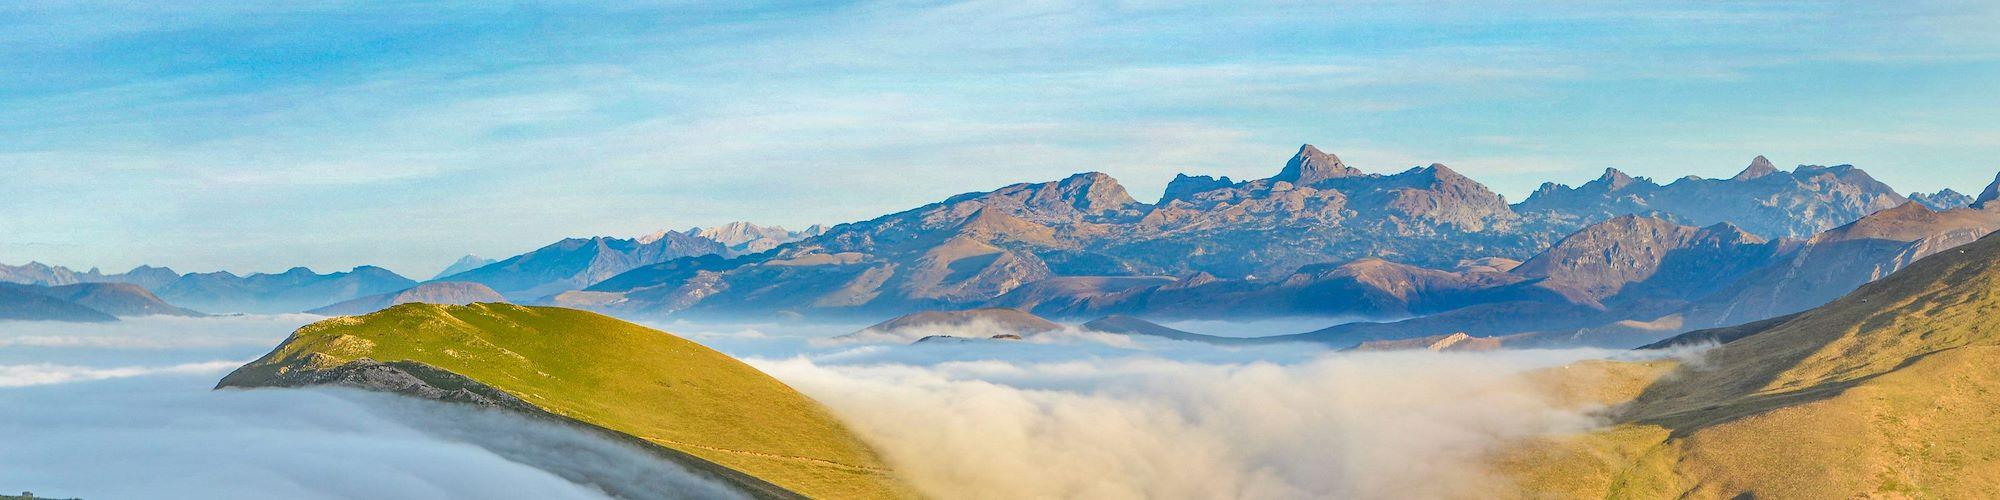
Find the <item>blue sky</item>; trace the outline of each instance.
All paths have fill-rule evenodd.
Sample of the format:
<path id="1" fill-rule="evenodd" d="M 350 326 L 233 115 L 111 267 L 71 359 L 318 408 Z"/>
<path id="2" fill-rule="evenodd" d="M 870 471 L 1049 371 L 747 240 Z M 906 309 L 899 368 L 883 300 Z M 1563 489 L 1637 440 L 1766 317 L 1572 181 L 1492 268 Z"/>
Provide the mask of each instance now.
<path id="1" fill-rule="evenodd" d="M 301 264 L 327 272 L 372 263 L 423 278 L 465 253 L 509 256 L 567 236 L 624 235 L 740 220 L 791 226 L 859 220 L 966 192 L 1094 170 L 1110 173 L 1147 201 L 1178 171 L 1261 178 L 1274 172 L 1300 143 L 1311 142 L 1366 170 L 1385 172 L 1441 161 L 1517 200 L 1545 179 L 1580 184 L 1608 166 L 1655 178 L 1731 175 L 1759 153 L 1781 165 L 1854 163 L 1903 191 L 1978 190 L 2000 169 L 2000 7 L 1992 3 L 1531 3 L 1045 2 L 1012 0 L 960 3 L 602 3 L 312 2 L 293 6 L 181 5 L 177 2 L 17 2 L 0 6 L 0 235 L 0 260 L 121 269 L 145 262 L 186 271 L 274 271 Z"/>

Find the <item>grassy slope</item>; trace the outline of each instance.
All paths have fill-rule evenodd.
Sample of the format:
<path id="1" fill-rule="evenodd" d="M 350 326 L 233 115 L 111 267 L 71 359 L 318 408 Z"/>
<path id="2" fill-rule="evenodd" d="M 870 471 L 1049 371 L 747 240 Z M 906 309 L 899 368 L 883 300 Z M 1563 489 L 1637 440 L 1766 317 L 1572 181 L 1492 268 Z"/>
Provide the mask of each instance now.
<path id="1" fill-rule="evenodd" d="M 752 367 L 688 340 L 597 314 L 575 310 L 485 303 L 464 306 L 405 304 L 364 316 L 331 319 L 303 327 L 275 351 L 244 369 L 251 376 L 314 353 L 331 356 L 340 362 L 366 358 L 384 362 L 414 361 L 451 371 L 507 392 L 548 411 L 676 449 L 758 477 L 809 496 L 824 498 L 872 498 L 909 496 L 872 451 L 815 402 Z"/>
<path id="2" fill-rule="evenodd" d="M 1519 479 L 1525 496 L 1633 498 L 1731 498 L 1748 492 L 1758 498 L 1907 497 L 1919 498 L 2000 498 L 2000 395 L 2000 309 L 2000 238 L 1991 238 L 1929 258 L 1839 300 L 1710 351 L 1703 360 L 1652 383 L 1618 413 L 1618 426 L 1590 435 L 1553 438 L 1514 449 L 1498 458 L 1503 469 Z"/>

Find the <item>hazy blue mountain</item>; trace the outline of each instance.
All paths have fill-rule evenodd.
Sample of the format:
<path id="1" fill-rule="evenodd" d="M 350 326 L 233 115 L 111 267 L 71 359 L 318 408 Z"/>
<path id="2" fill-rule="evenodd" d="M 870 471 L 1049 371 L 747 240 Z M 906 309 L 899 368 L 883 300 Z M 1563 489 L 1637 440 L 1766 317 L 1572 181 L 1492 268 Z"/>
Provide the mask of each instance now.
<path id="1" fill-rule="evenodd" d="M 94 268 L 84 273 L 78 274 L 78 279 L 83 282 L 94 283 L 127 283 L 140 286 L 150 291 L 156 292 L 181 277 L 181 274 L 169 268 L 141 265 L 124 273 L 114 274 L 103 274 L 98 269 Z"/>
<path id="2" fill-rule="evenodd" d="M 475 255 L 467 255 L 462 257 L 430 279 L 433 280 L 439 280 L 449 276 L 481 267 L 494 263 L 494 260 L 485 258 Z"/>
<path id="3" fill-rule="evenodd" d="M 225 271 L 187 274 L 163 288 L 158 295 L 167 302 L 211 313 L 273 313 L 298 312 L 360 297 L 405 289 L 414 286 L 416 282 L 380 267 L 361 266 L 346 272 L 319 274 L 300 266 L 278 274 L 257 273 L 241 277 Z"/>
<path id="4" fill-rule="evenodd" d="M 76 303 L 51 296 L 38 288 L 48 288 L 37 285 L 29 285 L 8 283 L 0 286 L 0 320 L 36 321 L 99 322 L 108 322 L 117 321 L 116 317 Z"/>
<path id="5" fill-rule="evenodd" d="M 130 283 L 104 282 L 100 283 L 80 283 L 50 287 L 33 285 L 0 284 L 6 286 L 41 294 L 115 316 L 123 317 L 159 315 L 176 316 L 201 316 L 201 313 L 174 306 L 164 301 L 143 287 Z"/>
<path id="6" fill-rule="evenodd" d="M 405 290 L 362 297 L 307 311 L 309 313 L 333 316 L 366 314 L 400 304 L 417 303 L 452 305 L 464 305 L 479 302 L 507 302 L 500 294 L 481 284 L 466 282 L 427 282 Z"/>

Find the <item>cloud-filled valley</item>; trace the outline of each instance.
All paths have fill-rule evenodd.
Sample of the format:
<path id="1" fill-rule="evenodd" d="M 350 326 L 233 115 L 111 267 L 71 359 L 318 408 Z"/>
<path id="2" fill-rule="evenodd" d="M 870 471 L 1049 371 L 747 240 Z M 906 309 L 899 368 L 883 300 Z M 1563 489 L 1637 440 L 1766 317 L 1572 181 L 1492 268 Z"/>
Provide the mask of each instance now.
<path id="1" fill-rule="evenodd" d="M 917 487 L 928 494 L 964 498 L 1240 498 L 1375 497 L 1447 493 L 1489 485 L 1478 455 L 1512 437 L 1589 428 L 1592 416 L 1555 407 L 1510 381 L 1509 374 L 1605 354 L 1601 351 L 1523 351 L 1494 354 L 1350 353 L 1277 346 L 1220 349 L 1188 343 L 1146 340 L 1116 346 L 1075 335 L 1045 342 L 984 345 L 829 344 L 811 341 L 847 326 L 711 325 L 681 323 L 667 327 L 735 354 L 829 406 Z M 545 498 L 645 498 L 664 492 L 708 499 L 726 491 L 634 449 L 513 415 L 349 390 L 208 390 L 220 374 L 266 349 L 306 317 L 227 317 L 199 319 L 137 318 L 117 327 L 16 323 L 0 325 L 0 338 L 29 345 L 63 363 L 26 362 L 18 347 L 0 359 L 0 404 L 21 410 L 0 418 L 5 435 L 24 436 L 0 462 L 0 487 L 91 497 L 487 498 L 531 496 Z M 129 353 L 137 349 L 156 361 L 131 365 Z"/>

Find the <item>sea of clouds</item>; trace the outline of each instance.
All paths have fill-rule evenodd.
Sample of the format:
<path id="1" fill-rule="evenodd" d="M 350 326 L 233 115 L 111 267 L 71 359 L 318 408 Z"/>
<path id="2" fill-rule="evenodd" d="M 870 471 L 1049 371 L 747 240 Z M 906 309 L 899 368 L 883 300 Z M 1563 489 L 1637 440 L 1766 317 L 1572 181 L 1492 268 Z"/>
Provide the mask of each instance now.
<path id="1" fill-rule="evenodd" d="M 989 341 L 911 345 L 902 337 L 826 341 L 866 325 L 777 323 L 707 324 L 676 322 L 652 325 L 735 355 L 827 405 L 921 491 L 940 498 L 1385 498 L 1477 496 L 1506 484 L 1483 469 L 1481 455 L 1518 437 L 1589 429 L 1600 422 L 1585 411 L 1557 407 L 1509 375 L 1612 353 L 1590 350 L 1477 353 L 1340 353 L 1305 345 L 1230 347 L 1069 331 L 1025 342 Z M 205 318 L 140 318 L 113 324 L 0 323 L 0 408 L 0 436 L 8 436 L 8 453 L 0 453 L 0 489 L 89 498 L 717 498 L 728 491 L 677 467 L 598 436 L 513 415 L 349 390 L 209 390 L 220 376 L 267 351 L 312 315 Z M 1204 323 L 1202 333 L 1242 336 L 1273 326 Z M 972 337 L 984 332 L 937 332 Z"/>

